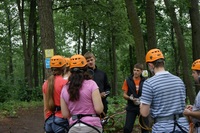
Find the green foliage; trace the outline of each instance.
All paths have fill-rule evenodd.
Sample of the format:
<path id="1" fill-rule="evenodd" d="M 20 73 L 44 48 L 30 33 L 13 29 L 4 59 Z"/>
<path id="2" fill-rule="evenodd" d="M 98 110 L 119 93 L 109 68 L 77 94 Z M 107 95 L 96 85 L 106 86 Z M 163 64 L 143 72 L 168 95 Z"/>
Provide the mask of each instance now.
<path id="1" fill-rule="evenodd" d="M 116 52 L 117 78 L 117 83 L 120 89 L 124 79 L 130 74 L 130 63 L 131 62 L 135 63 L 135 54 L 133 49 L 133 60 L 130 62 L 129 48 L 130 44 L 134 49 L 134 39 L 130 32 L 130 26 L 125 5 L 124 0 L 93 0 L 95 1 L 87 0 L 70 0 L 66 1 L 60 0 L 55 0 L 53 3 L 53 14 L 57 54 L 59 54 L 68 57 L 80 51 L 83 43 L 83 22 L 85 22 L 87 49 L 92 51 L 96 56 L 96 62 L 98 67 L 106 72 L 110 81 L 113 79 L 113 53 Z M 24 54 L 20 29 L 20 25 L 18 11 L 15 0 L 11 0 L 9 1 L 4 1 L 0 2 L 0 46 L 0 94 L 0 102 L 4 102 L 8 100 L 20 100 L 25 101 L 42 99 L 41 87 L 32 88 L 28 88 L 24 82 Z M 175 74 L 178 73 L 182 74 L 181 70 L 182 68 L 178 51 L 177 41 L 172 28 L 171 21 L 166 12 L 166 8 L 163 1 L 159 0 L 155 1 L 156 11 L 156 30 L 157 46 L 164 52 L 166 59 L 166 68 L 171 72 Z M 188 59 L 188 63 L 191 64 L 192 60 L 192 48 L 191 25 L 189 20 L 188 7 L 190 6 L 186 0 L 183 1 L 179 0 L 177 1 L 173 0 L 176 10 L 178 20 L 182 27 L 181 28 L 184 36 Z M 147 35 L 145 13 L 145 1 L 136 1 L 137 11 L 140 18 L 141 25 L 144 36 Z M 25 34 L 28 35 L 28 29 L 29 1 L 24 1 L 25 11 L 24 9 Z M 40 83 L 42 83 L 43 72 L 44 70 L 42 61 L 38 59 L 39 69 L 38 71 Z M 39 55 L 42 55 L 42 49 L 40 45 L 41 41 L 39 36 L 38 38 L 37 47 Z M 13 65 L 13 72 L 10 73 L 11 65 Z M 116 47 L 115 51 L 112 51 L 113 44 Z M 38 36 L 41 34 L 38 26 Z M 11 33 L 9 36 L 9 25 Z M 14 82 L 10 81 L 13 77 Z"/>
<path id="2" fill-rule="evenodd" d="M 107 116 L 111 117 L 111 118 L 108 122 L 104 127 L 105 131 L 105 133 L 111 133 L 116 132 L 122 129 L 124 125 L 125 119 L 126 114 L 125 113 L 126 100 L 124 100 L 122 95 L 117 95 L 119 96 L 109 97 L 108 98 L 108 103 L 109 101 L 108 107 L 108 111 Z"/>
<path id="3" fill-rule="evenodd" d="M 8 83 L 4 80 L 0 79 L 0 95 L 1 93 L 0 98 L 0 103 L 2 103 L 6 101 L 10 98 L 11 94 L 9 91 L 9 86 L 11 85 L 7 84 Z"/>
<path id="4" fill-rule="evenodd" d="M 29 109 L 27 108 L 35 107 L 43 105 L 43 102 L 39 101 L 23 102 L 15 100 L 13 101 L 9 101 L 2 103 L 0 103 L 0 116 L 2 117 L 6 116 L 7 117 L 17 117 L 17 111 L 22 108 Z"/>

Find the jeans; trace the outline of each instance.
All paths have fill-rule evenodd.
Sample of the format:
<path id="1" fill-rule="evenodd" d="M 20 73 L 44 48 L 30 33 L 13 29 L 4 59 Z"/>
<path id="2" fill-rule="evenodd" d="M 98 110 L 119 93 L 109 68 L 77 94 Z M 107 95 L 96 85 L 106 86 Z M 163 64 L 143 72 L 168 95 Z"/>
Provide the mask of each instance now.
<path id="1" fill-rule="evenodd" d="M 45 122 L 44 128 L 46 132 L 47 133 L 66 133 L 68 132 L 69 124 L 67 119 L 60 118 L 53 115 L 49 117 Z"/>

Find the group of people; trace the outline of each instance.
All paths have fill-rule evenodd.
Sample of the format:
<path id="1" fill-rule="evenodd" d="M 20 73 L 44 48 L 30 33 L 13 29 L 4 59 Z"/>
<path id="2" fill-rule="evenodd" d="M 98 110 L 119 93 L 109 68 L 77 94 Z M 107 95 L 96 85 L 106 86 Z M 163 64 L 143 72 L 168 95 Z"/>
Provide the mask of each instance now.
<path id="1" fill-rule="evenodd" d="M 92 52 L 88 52 L 83 55 L 77 54 L 69 58 L 64 58 L 63 56 L 57 55 L 51 57 L 50 61 L 50 65 L 52 74 L 44 83 L 42 87 L 43 94 L 44 108 L 44 118 L 45 120 L 44 129 L 46 133 L 81 133 L 79 132 L 88 133 L 102 133 L 102 128 L 101 121 L 99 116 L 107 113 L 107 107 L 106 92 L 110 91 L 110 85 L 109 85 L 106 73 L 98 69 L 95 63 L 96 59 Z"/>
<path id="2" fill-rule="evenodd" d="M 46 133 L 67 133 L 65 132 L 74 133 L 103 133 L 102 123 L 101 125 L 100 115 L 105 115 L 108 109 L 106 97 L 111 88 L 108 82 L 106 73 L 98 69 L 95 63 L 95 57 L 92 52 L 88 52 L 83 55 L 74 55 L 70 58 L 65 58 L 59 55 L 56 55 L 51 58 L 50 63 L 52 74 L 44 83 L 42 87 L 44 103 L 44 113 L 45 123 L 44 128 Z M 132 133 L 133 127 L 137 116 L 140 116 L 139 121 L 148 124 L 148 116 L 152 117 L 154 121 L 151 132 L 156 133 L 187 133 L 189 132 L 200 133 L 200 93 L 197 94 L 194 105 L 186 105 L 186 89 L 182 79 L 165 70 L 165 59 L 163 54 L 159 49 L 155 48 L 148 51 L 146 55 L 146 61 L 148 68 L 151 73 L 152 77 L 148 78 L 142 74 L 144 68 L 143 64 L 137 63 L 134 65 L 132 74 L 124 80 L 122 87 L 124 100 L 127 100 L 126 115 L 126 119 L 123 131 L 126 133 Z M 200 84 L 200 58 L 199 60 L 194 61 L 191 68 L 192 70 L 192 75 L 196 84 Z M 142 128 L 141 133 L 147 133 L 150 131 Z M 189 126 L 189 122 L 193 123 L 193 126 Z"/>
<path id="3" fill-rule="evenodd" d="M 147 79 L 142 76 L 143 67 L 140 63 L 135 64 L 133 70 L 133 74 L 124 81 L 122 88 L 124 92 L 123 97 L 127 100 L 126 115 L 126 119 L 124 127 L 124 133 L 132 133 L 133 126 L 136 118 L 136 116 L 142 116 L 144 123 L 148 125 L 148 119 L 144 119 L 150 115 L 154 122 L 152 128 L 152 132 L 155 133 L 200 133 L 200 93 L 198 93 L 195 100 L 194 105 L 186 105 L 186 89 L 184 84 L 182 80 L 178 77 L 165 70 L 165 59 L 162 52 L 158 49 L 152 49 L 147 52 L 146 57 L 146 62 L 149 70 L 153 76 Z M 192 70 L 192 75 L 194 79 L 196 84 L 200 84 L 200 58 L 199 60 L 194 61 L 191 68 Z M 149 132 L 149 131 L 142 128 L 141 132 L 144 133 Z M 193 126 L 189 125 L 191 122 Z"/>

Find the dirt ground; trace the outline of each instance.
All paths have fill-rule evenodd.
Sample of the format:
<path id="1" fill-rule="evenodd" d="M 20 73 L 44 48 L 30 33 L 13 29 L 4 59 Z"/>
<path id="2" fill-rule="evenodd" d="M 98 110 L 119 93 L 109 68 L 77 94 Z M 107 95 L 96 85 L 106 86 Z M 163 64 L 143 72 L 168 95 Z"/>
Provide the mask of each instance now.
<path id="1" fill-rule="evenodd" d="M 44 133 L 43 127 L 44 123 L 43 114 L 43 106 L 38 106 L 40 107 L 36 107 L 28 109 L 20 109 L 17 113 L 16 117 L 12 117 L 0 118 L 0 133 Z M 138 129 L 134 129 L 133 133 L 138 133 L 139 129 L 137 128 Z M 122 131 L 120 131 L 116 133 L 122 133 Z"/>
<path id="2" fill-rule="evenodd" d="M 44 121 L 43 114 L 43 106 L 39 106 L 41 107 L 37 107 L 28 109 L 20 109 L 17 113 L 17 117 L 13 117 L 9 118 L 8 117 L 0 119 L 0 133 L 44 133 L 43 126 Z"/>

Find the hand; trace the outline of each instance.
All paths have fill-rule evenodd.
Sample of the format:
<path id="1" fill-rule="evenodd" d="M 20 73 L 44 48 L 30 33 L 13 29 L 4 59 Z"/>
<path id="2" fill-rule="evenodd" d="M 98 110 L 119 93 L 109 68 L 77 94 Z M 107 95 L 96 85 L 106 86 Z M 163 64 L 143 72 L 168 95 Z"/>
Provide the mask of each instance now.
<path id="1" fill-rule="evenodd" d="M 183 112 L 183 113 L 185 116 L 189 116 L 191 111 L 191 110 L 186 108 Z"/>
<path id="2" fill-rule="evenodd" d="M 106 93 L 105 92 L 101 92 L 101 97 L 104 98 L 106 97 Z"/>
<path id="3" fill-rule="evenodd" d="M 188 110 L 192 111 L 193 107 L 192 105 L 188 105 L 187 104 L 186 109 L 190 109 Z"/>
<path id="4" fill-rule="evenodd" d="M 133 102 L 135 105 L 140 105 L 140 101 L 139 98 L 135 98 L 134 97 Z"/>

